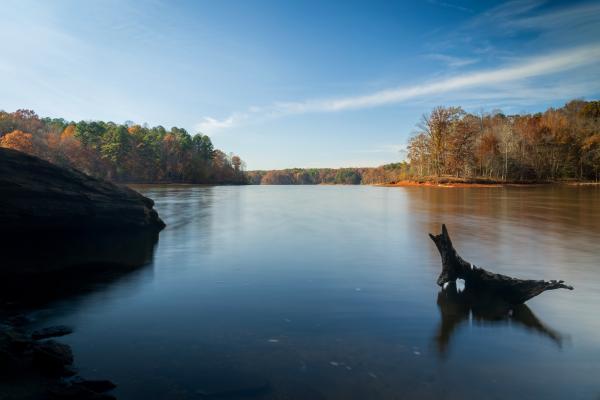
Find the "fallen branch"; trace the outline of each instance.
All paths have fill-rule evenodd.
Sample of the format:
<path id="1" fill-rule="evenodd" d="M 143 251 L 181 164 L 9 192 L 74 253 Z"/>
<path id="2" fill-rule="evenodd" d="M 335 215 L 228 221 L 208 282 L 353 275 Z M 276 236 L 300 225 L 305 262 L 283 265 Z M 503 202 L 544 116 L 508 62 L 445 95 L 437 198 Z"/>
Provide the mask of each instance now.
<path id="1" fill-rule="evenodd" d="M 445 225 L 442 225 L 442 233 L 438 235 L 429 234 L 439 250 L 442 260 L 442 271 L 437 280 L 437 285 L 442 286 L 448 282 L 454 282 L 458 279 L 465 280 L 465 286 L 489 291 L 511 304 L 521 304 L 545 291 L 562 288 L 572 290 L 572 286 L 567 285 L 562 281 L 524 280 L 490 272 L 482 268 L 477 267 L 461 258 L 454 248 Z"/>

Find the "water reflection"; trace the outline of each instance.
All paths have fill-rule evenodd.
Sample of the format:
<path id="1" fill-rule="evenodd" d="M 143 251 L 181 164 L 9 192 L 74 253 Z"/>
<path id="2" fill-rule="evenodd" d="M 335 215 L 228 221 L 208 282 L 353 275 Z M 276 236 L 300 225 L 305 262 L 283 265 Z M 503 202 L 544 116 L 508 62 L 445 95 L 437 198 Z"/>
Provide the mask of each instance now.
<path id="1" fill-rule="evenodd" d="M 251 395 L 268 399 L 347 399 L 442 398 L 493 399 L 502 398 L 589 399 L 597 393 L 597 369 L 600 352 L 596 307 L 600 298 L 600 254 L 598 250 L 600 218 L 597 209 L 600 191 L 556 191 L 552 188 L 466 189 L 389 188 L 333 186 L 281 187 L 212 187 L 164 185 L 143 187 L 143 193 L 156 200 L 156 207 L 167 226 L 154 253 L 155 239 L 123 246 L 124 251 L 112 251 L 126 239 L 114 238 L 106 242 L 106 254 L 132 265 L 100 284 L 69 290 L 82 295 L 47 304 L 33 319 L 40 326 L 64 324 L 76 328 L 64 341 L 72 346 L 82 376 L 111 379 L 119 385 L 114 394 L 121 399 L 193 399 L 224 394 Z M 503 274 L 529 278 L 563 278 L 578 288 L 575 292 L 540 296 L 528 304 L 556 330 L 547 327 L 525 307 L 509 311 L 499 306 L 449 288 L 435 305 L 440 261 L 438 252 L 426 235 L 447 222 L 456 245 L 469 260 Z M 42 259 L 52 260 L 56 250 L 39 250 Z M 556 332 L 568 332 L 570 345 L 558 351 L 564 337 Z M 470 320 L 493 329 L 467 329 Z M 67 241 L 71 250 L 86 246 Z M 469 385 L 454 385 L 469 375 Z M 106 266 L 109 260 L 89 264 L 84 265 Z M 68 281 L 45 285 L 61 287 Z"/>
<path id="2" fill-rule="evenodd" d="M 484 291 L 480 291 L 467 287 L 461 291 L 455 282 L 449 282 L 446 287 L 440 290 L 437 296 L 437 304 L 441 315 L 441 320 L 435 338 L 440 355 L 445 355 L 448 351 L 452 337 L 461 325 L 471 322 L 480 325 L 488 324 L 499 325 L 511 325 L 535 332 L 548 338 L 561 347 L 563 342 L 563 336 L 540 321 L 527 305 L 523 304 L 515 306 L 511 306 L 500 298 Z"/>
<path id="3" fill-rule="evenodd" d="M 81 295 L 106 286 L 120 278 L 135 271 L 151 262 L 158 239 L 158 232 L 108 232 L 106 233 L 65 235 L 46 237 L 13 238 L 9 241 L 3 242 L 2 248 L 3 262 L 0 271 L 0 300 L 22 306 L 38 306 L 54 300 L 64 299 L 74 295 Z"/>

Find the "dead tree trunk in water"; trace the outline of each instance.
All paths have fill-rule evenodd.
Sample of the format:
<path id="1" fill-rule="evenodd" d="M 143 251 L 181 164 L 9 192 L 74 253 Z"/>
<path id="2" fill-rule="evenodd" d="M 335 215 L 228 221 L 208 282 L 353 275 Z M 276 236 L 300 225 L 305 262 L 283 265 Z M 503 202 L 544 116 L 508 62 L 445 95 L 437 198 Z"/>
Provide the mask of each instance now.
<path id="1" fill-rule="evenodd" d="M 511 304 L 521 304 L 547 290 L 563 288 L 573 290 L 572 286 L 565 285 L 564 281 L 522 280 L 499 274 L 492 273 L 467 262 L 460 257 L 454 248 L 445 225 L 442 225 L 442 234 L 436 235 L 428 234 L 436 245 L 440 253 L 442 260 L 442 271 L 437 280 L 437 285 L 442 286 L 448 282 L 453 282 L 457 279 L 463 279 L 466 286 L 488 291 L 502 298 Z"/>

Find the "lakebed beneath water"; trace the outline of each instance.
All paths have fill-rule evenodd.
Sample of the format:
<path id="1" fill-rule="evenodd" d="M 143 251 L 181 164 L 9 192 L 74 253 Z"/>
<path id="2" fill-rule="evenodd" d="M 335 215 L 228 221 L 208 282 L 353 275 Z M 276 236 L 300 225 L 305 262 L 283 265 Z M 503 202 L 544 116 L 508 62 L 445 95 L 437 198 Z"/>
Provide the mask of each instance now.
<path id="1" fill-rule="evenodd" d="M 33 308 L 31 329 L 61 324 L 73 327 L 76 332 L 60 339 L 72 347 L 81 376 L 110 379 L 119 385 L 113 393 L 120 399 L 201 399 L 206 397 L 284 399 L 505 399 L 588 399 L 600 396 L 600 305 L 600 188 L 556 186 L 472 188 L 333 186 L 143 186 L 134 187 L 157 202 L 155 207 L 167 224 L 150 254 L 144 243 L 144 265 L 122 276 L 91 285 Z M 455 247 L 465 259 L 495 272 L 530 279 L 563 279 L 576 289 L 545 292 L 511 315 L 501 315 L 465 301 L 458 292 L 441 293 L 435 282 L 441 267 L 439 255 L 426 233 L 439 231 L 442 222 L 449 228 Z M 130 253 L 121 245 L 115 241 L 115 253 Z"/>

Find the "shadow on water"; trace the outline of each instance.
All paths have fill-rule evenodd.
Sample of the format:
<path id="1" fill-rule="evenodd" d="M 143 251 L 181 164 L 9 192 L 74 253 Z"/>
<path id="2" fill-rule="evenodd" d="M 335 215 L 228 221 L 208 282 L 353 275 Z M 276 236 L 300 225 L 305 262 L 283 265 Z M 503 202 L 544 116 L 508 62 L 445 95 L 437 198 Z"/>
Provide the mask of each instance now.
<path id="1" fill-rule="evenodd" d="M 49 302 L 85 294 L 107 285 L 151 263 L 158 238 L 158 232 L 111 232 L 107 233 L 57 235 L 50 237 L 13 237 L 2 241 L 1 249 L 3 262 L 0 268 L 0 302 L 7 311 L 11 306 L 29 308 L 41 306 Z"/>
<path id="2" fill-rule="evenodd" d="M 538 319 L 528 306 L 524 304 L 513 306 L 488 293 L 466 287 L 463 291 L 458 289 L 456 282 L 449 282 L 446 287 L 438 292 L 437 303 L 441 316 L 440 324 L 435 338 L 439 354 L 443 356 L 447 354 L 452 337 L 460 326 L 472 320 L 476 324 L 510 325 L 517 326 L 549 338 L 559 347 L 563 345 L 564 338 L 561 334 L 550 328 Z"/>

